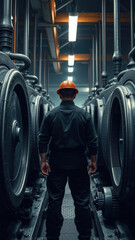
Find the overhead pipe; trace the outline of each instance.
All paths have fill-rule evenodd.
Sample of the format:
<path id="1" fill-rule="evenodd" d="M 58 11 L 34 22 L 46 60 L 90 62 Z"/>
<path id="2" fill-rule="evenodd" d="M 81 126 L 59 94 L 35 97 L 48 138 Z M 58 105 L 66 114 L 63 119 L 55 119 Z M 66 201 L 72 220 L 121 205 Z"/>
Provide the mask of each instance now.
<path id="1" fill-rule="evenodd" d="M 4 52 L 12 51 L 13 37 L 13 25 L 11 15 L 12 17 L 12 0 L 3 0 L 1 1 L 0 14 L 0 50 Z"/>
<path id="2" fill-rule="evenodd" d="M 120 25 L 120 0 L 114 0 L 114 52 L 113 56 L 112 60 L 113 58 L 114 72 L 114 77 L 118 77 L 117 76 L 121 70 L 121 63 L 122 59 L 121 50 L 121 42 Z"/>
<path id="3" fill-rule="evenodd" d="M 69 41 L 65 43 L 58 48 L 61 49 L 66 46 L 69 45 L 70 42 Z"/>
<path id="4" fill-rule="evenodd" d="M 39 59 L 39 85 L 42 86 L 42 32 L 40 32 L 40 46 Z"/>
<path id="5" fill-rule="evenodd" d="M 29 56 L 29 0 L 25 0 L 25 8 L 24 23 L 24 54 L 27 56 Z"/>
<path id="6" fill-rule="evenodd" d="M 66 2 L 61 4 L 56 10 L 56 12 L 60 10 L 66 6 L 74 1 L 75 0 L 70 0 L 66 1 Z"/>
<path id="7" fill-rule="evenodd" d="M 33 74 L 36 75 L 36 50 L 37 36 L 37 13 L 35 13 L 35 17 L 34 21 L 35 19 L 34 24 L 34 37 L 33 52 Z"/>
<path id="8" fill-rule="evenodd" d="M 130 14 L 131 28 L 131 50 L 134 46 L 134 7 L 133 0 L 130 0 Z"/>
<path id="9" fill-rule="evenodd" d="M 98 46 L 99 42 L 98 36 L 99 38 L 98 33 L 98 25 L 97 24 L 95 25 L 96 29 L 96 38 L 95 36 L 96 44 L 96 55 L 95 53 L 96 57 L 96 76 L 95 87 L 98 88 L 99 86 L 99 60 L 98 62 L 99 58 L 98 59 L 99 55 L 99 44 Z"/>
<path id="10" fill-rule="evenodd" d="M 106 0 L 102 0 L 102 60 L 103 58 L 102 63 L 102 76 L 101 74 L 102 80 L 102 86 L 105 87 L 107 83 L 107 79 L 106 64 Z"/>
<path id="11" fill-rule="evenodd" d="M 69 32 L 68 31 L 67 29 L 66 31 L 65 31 L 60 34 L 59 34 L 58 38 L 60 39 L 62 37 Z"/>

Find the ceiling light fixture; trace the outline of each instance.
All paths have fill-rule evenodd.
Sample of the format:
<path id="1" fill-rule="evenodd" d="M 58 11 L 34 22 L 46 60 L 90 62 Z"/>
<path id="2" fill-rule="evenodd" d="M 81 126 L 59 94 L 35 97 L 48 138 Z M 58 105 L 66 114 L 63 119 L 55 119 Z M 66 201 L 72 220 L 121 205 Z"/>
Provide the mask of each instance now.
<path id="1" fill-rule="evenodd" d="M 74 55 L 68 55 L 68 66 L 73 66 L 74 64 Z"/>
<path id="2" fill-rule="evenodd" d="M 72 73 L 73 71 L 73 67 L 68 67 L 68 72 Z"/>
<path id="3" fill-rule="evenodd" d="M 77 30 L 78 16 L 78 14 L 74 13 L 76 14 L 69 14 L 69 24 L 68 37 L 68 41 L 73 42 L 77 41 L 76 40 Z"/>
<path id="4" fill-rule="evenodd" d="M 73 80 L 73 76 L 68 76 L 68 80 L 72 81 Z"/>

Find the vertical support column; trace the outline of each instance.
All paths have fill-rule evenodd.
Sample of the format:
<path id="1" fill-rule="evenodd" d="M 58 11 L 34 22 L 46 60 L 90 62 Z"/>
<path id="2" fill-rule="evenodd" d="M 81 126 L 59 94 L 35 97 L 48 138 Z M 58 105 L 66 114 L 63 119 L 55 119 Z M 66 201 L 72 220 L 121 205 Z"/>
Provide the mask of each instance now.
<path id="1" fill-rule="evenodd" d="M 95 41 L 94 36 L 93 34 L 92 43 L 92 88 L 96 87 L 95 86 Z"/>
<path id="2" fill-rule="evenodd" d="M 98 46 L 99 42 L 98 37 L 98 24 L 96 24 L 95 28 L 96 26 L 96 40 L 95 38 L 96 42 L 96 78 L 95 87 L 98 88 L 99 86 L 99 60 L 98 62 L 99 58 L 99 50 Z"/>
<path id="3" fill-rule="evenodd" d="M 89 92 L 89 96 L 91 91 L 92 85 L 92 74 L 91 67 L 92 63 L 91 65 L 91 59 L 89 59 L 88 66 L 88 80 Z"/>
<path id="4" fill-rule="evenodd" d="M 102 86 L 105 87 L 107 83 L 107 79 L 106 64 L 106 0 L 102 0 L 102 60 L 103 58 L 102 65 Z"/>
<path id="5" fill-rule="evenodd" d="M 1 1 L 0 12 L 0 50 L 3 51 L 12 51 L 13 41 L 13 26 L 11 18 L 12 14 L 12 0 L 3 0 Z"/>
<path id="6" fill-rule="evenodd" d="M 44 51 L 44 62 L 43 60 L 44 64 L 44 76 L 43 87 L 45 90 L 46 84 L 45 85 L 46 80 L 46 53 Z"/>
<path id="7" fill-rule="evenodd" d="M 35 13 L 34 29 L 34 37 L 33 52 L 33 74 L 36 75 L 36 49 L 37 35 L 37 13 Z"/>
<path id="8" fill-rule="evenodd" d="M 24 54 L 27 56 L 29 56 L 29 0 L 25 0 L 25 8 L 24 23 Z"/>
<path id="9" fill-rule="evenodd" d="M 131 28 L 131 50 L 134 46 L 134 5 L 133 0 L 130 0 L 130 14 Z"/>
<path id="10" fill-rule="evenodd" d="M 39 60 L 39 85 L 43 86 L 42 85 L 42 32 L 40 32 L 40 47 Z"/>
<path id="11" fill-rule="evenodd" d="M 98 59 L 99 65 L 99 88 L 101 88 L 101 60 L 102 62 L 101 57 L 101 23 L 99 20 L 98 24 L 99 38 L 99 45 L 98 43 L 99 49 Z"/>
<path id="12" fill-rule="evenodd" d="M 47 62 L 47 95 L 49 94 L 49 90 L 48 92 L 49 88 L 49 62 Z"/>
<path id="13" fill-rule="evenodd" d="M 18 52 L 18 23 L 19 25 L 18 21 L 19 7 L 18 1 L 16 0 L 16 52 Z"/>
<path id="14" fill-rule="evenodd" d="M 16 37 L 17 33 L 16 35 L 17 26 L 16 28 L 17 19 L 16 21 L 17 13 L 17 2 L 18 1 L 14 0 L 14 41 L 13 48 L 13 52 L 16 53 Z"/>
<path id="15" fill-rule="evenodd" d="M 115 78 L 118 75 L 121 70 L 121 63 L 122 59 L 121 52 L 121 42 L 120 25 L 120 0 L 114 0 L 114 52 L 113 57 L 114 73 Z"/>

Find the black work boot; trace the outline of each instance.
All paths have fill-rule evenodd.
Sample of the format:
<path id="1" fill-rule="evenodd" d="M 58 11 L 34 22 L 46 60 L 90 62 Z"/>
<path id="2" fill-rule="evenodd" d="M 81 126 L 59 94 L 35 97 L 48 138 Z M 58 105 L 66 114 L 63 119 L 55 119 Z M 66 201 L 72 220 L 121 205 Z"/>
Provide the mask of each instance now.
<path id="1" fill-rule="evenodd" d="M 81 240 L 91 240 L 91 238 L 89 237 L 80 237 L 79 235 L 78 239 Z"/>
<path id="2" fill-rule="evenodd" d="M 79 238 L 79 240 L 90 240 L 90 238 Z"/>

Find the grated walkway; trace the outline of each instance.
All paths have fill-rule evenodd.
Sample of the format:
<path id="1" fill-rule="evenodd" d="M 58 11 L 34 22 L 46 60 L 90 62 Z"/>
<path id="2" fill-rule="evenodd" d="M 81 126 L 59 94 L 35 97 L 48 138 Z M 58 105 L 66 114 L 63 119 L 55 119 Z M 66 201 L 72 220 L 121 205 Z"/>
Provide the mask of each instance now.
<path id="1" fill-rule="evenodd" d="M 65 190 L 65 195 L 63 200 L 62 209 L 62 214 L 64 218 L 63 226 L 62 227 L 61 231 L 60 240 L 76 240 L 78 239 L 78 235 L 74 221 L 75 214 L 74 213 L 74 206 L 72 198 L 69 187 L 68 188 L 68 184 L 67 183 Z"/>

